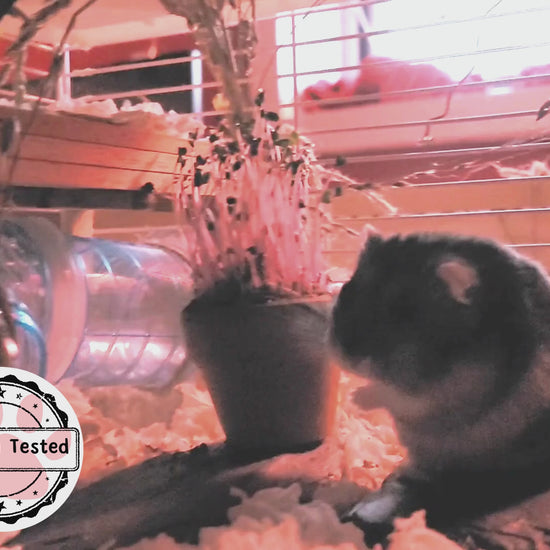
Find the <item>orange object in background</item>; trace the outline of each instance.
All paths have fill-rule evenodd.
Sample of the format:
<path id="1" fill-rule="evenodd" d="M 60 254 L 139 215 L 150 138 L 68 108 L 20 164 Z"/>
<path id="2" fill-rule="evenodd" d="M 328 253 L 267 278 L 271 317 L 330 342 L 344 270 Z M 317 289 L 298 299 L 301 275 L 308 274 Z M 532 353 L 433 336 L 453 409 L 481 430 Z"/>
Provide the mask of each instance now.
<path id="1" fill-rule="evenodd" d="M 342 101 L 329 101 L 337 99 L 341 100 L 349 98 L 346 104 L 353 103 L 374 102 L 406 98 L 409 94 L 398 94 L 401 92 L 434 88 L 434 90 L 426 93 L 444 93 L 447 87 L 458 83 L 450 77 L 447 73 L 428 63 L 412 63 L 384 57 L 368 56 L 363 59 L 358 75 L 354 78 L 344 76 L 333 84 L 323 80 L 305 89 L 302 95 L 302 100 L 310 102 L 304 106 L 305 110 L 310 111 L 316 108 L 328 108 L 341 106 Z M 460 84 L 483 81 L 480 75 L 474 74 L 467 76 Z M 388 94 L 397 94 L 392 97 Z"/>

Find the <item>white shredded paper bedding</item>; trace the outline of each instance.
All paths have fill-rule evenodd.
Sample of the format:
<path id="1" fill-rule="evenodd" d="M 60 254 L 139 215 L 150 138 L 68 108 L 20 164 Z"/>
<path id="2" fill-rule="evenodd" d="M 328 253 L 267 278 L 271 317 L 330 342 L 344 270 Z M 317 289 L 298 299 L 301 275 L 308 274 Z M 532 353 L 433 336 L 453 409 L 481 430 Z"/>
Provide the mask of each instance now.
<path id="1" fill-rule="evenodd" d="M 163 533 L 154 539 L 141 540 L 131 550 L 282 550 L 365 550 L 362 532 L 352 524 L 340 522 L 337 515 L 338 503 L 356 494 L 358 499 L 366 491 L 378 488 L 383 480 L 403 460 L 404 452 L 398 441 L 389 415 L 383 410 L 364 411 L 353 404 L 352 393 L 365 382 L 343 372 L 340 381 L 336 428 L 334 433 L 322 447 L 305 455 L 287 455 L 270 460 L 269 470 L 275 474 L 284 474 L 285 469 L 323 468 L 329 483 L 318 488 L 311 502 L 300 503 L 301 489 L 297 483 L 286 488 L 269 488 L 249 496 L 234 488 L 242 502 L 228 511 L 229 526 L 202 528 L 198 546 L 178 543 Z M 100 388 L 81 390 L 69 381 L 62 381 L 59 386 L 78 414 L 85 440 L 84 461 L 79 484 L 83 486 L 112 473 L 163 452 L 186 451 L 199 444 L 222 441 L 223 434 L 203 379 L 197 371 L 192 371 L 185 380 L 160 395 L 132 387 Z M 389 550 L 456 550 L 460 548 L 439 533 L 426 528 L 422 512 L 409 519 L 397 522 Z"/>

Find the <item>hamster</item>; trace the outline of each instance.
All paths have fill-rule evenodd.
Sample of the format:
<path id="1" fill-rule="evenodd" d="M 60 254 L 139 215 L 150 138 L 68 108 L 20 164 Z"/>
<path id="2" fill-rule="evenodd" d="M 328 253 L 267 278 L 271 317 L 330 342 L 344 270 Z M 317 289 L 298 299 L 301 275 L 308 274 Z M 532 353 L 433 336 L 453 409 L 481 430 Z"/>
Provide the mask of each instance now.
<path id="1" fill-rule="evenodd" d="M 405 465 L 385 482 L 381 489 L 353 508 L 348 517 L 374 535 L 388 533 L 393 519 L 424 507 L 430 524 L 434 525 L 503 506 L 530 491 L 543 490 L 550 477 L 550 282 L 539 265 L 492 241 L 432 233 L 384 238 L 376 234 L 368 239 L 352 278 L 342 287 L 332 314 L 331 339 L 346 368 L 373 381 L 355 400 L 368 409 L 370 394 L 392 414 L 398 434 L 409 454 Z"/>

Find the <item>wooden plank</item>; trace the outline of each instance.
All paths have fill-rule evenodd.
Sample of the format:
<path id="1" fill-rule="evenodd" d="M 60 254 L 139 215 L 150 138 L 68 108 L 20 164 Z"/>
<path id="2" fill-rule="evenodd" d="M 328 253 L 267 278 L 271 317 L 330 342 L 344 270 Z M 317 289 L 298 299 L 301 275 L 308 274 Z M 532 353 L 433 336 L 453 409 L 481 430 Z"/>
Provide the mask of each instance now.
<path id="1" fill-rule="evenodd" d="M 22 160 L 17 163 L 11 182 L 16 185 L 28 185 L 53 187 L 130 189 L 138 189 L 148 182 L 153 182 L 156 192 L 167 193 L 172 192 L 172 174 L 154 171 L 149 171 L 138 169 L 133 170 L 68 163 L 61 163 L 53 161 Z"/>
<path id="2" fill-rule="evenodd" d="M 550 275 L 550 244 L 545 244 L 538 246 L 534 246 L 522 245 L 512 247 L 519 253 L 528 257 L 536 261 L 542 265 Z"/>
<path id="3" fill-rule="evenodd" d="M 328 264 L 332 267 L 344 268 L 353 271 L 356 267 L 358 255 L 360 250 L 358 247 L 357 250 L 331 250 L 324 252 L 323 256 Z"/>
<path id="4" fill-rule="evenodd" d="M 539 210 L 526 210 L 441 214 L 410 216 L 382 217 L 378 218 L 343 218 L 336 220 L 359 232 L 367 224 L 371 224 L 384 235 L 388 235 L 397 233 L 404 234 L 416 232 L 439 232 L 482 237 L 494 239 L 504 243 L 513 244 L 534 244 L 550 242 L 550 208 Z M 356 249 L 358 245 L 357 240 L 341 231 L 328 236 L 328 249 Z"/>
<path id="5" fill-rule="evenodd" d="M 526 208 L 542 208 L 550 206 L 550 178 L 544 177 L 521 180 L 500 180 L 420 185 L 398 188 L 387 187 L 382 190 L 381 195 L 404 214 L 416 214 L 500 210 L 510 210 Z"/>
<path id="6" fill-rule="evenodd" d="M 385 214 L 378 202 L 372 199 L 365 193 L 358 190 L 346 189 L 341 196 L 332 198 L 330 205 L 330 211 L 333 217 L 353 218 L 372 217 L 380 216 Z M 380 196 L 385 198 L 381 190 L 377 191 Z"/>
<path id="7" fill-rule="evenodd" d="M 400 211 L 398 217 L 377 217 L 378 210 L 363 193 L 349 191 L 332 201 L 332 213 L 336 220 L 355 230 L 359 230 L 366 224 L 370 224 L 384 234 L 400 233 L 405 234 L 422 231 L 443 232 L 496 239 L 500 242 L 513 245 L 521 253 L 539 262 L 550 272 L 550 243 L 550 202 L 550 177 L 533 177 L 520 179 L 479 181 L 416 185 L 404 187 L 385 187 L 380 190 L 380 194 Z M 328 237 L 328 249 L 325 254 L 331 265 L 354 269 L 362 242 L 341 232 Z M 526 246 L 541 243 L 541 246 Z"/>
<path id="8" fill-rule="evenodd" d="M 101 231 L 107 229 L 115 231 L 117 229 L 124 230 L 130 227 L 154 227 L 173 226 L 176 222 L 176 218 L 175 213 L 171 212 L 141 211 L 134 211 L 111 209 L 95 210 L 94 231 Z"/>
<path id="9" fill-rule="evenodd" d="M 0 121 L 10 116 L 21 117 L 23 130 L 18 160 L 10 183 L 20 185 L 125 189 L 137 189 L 150 180 L 154 185 L 157 192 L 172 193 L 172 175 L 179 147 L 191 148 L 188 141 L 170 134 L 169 130 L 160 126 L 160 120 L 153 115 L 142 113 L 128 113 L 127 123 L 115 124 L 105 120 L 56 113 L 20 111 L 0 105 Z M 195 150 L 198 154 L 209 145 L 198 142 Z M 186 171 L 192 170 L 193 162 L 187 162 Z"/>
<path id="10" fill-rule="evenodd" d="M 64 208 L 87 209 L 108 208 L 144 210 L 150 208 L 155 210 L 172 212 L 172 202 L 164 195 L 154 195 L 154 190 L 152 186 L 146 186 L 137 190 L 95 189 L 83 188 L 65 188 L 37 186 L 11 186 L 9 193 L 9 201 L 14 207 L 33 208 Z"/>
<path id="11" fill-rule="evenodd" d="M 348 269 L 352 271 L 355 269 L 360 250 L 360 246 L 353 250 L 330 250 L 325 252 L 324 256 L 327 262 L 330 266 Z M 512 249 L 525 256 L 540 263 L 550 275 L 550 243 L 536 246 L 520 245 L 511 247 Z"/>
<path id="12" fill-rule="evenodd" d="M 136 167 L 152 171 L 172 174 L 177 158 L 177 148 L 170 153 L 165 153 L 156 151 L 142 150 L 120 146 L 63 139 L 51 137 L 43 137 L 30 135 L 22 142 L 19 156 L 20 160 L 45 160 L 56 163 L 98 166 L 108 168 L 121 168 L 135 171 Z M 190 170 L 192 164 L 188 162 Z"/>
<path id="13" fill-rule="evenodd" d="M 520 209 L 525 208 L 544 208 L 550 206 L 550 177 L 534 177 L 530 178 L 426 184 L 397 187 L 386 186 L 379 189 L 378 193 L 398 210 L 400 214 L 418 214 Z M 334 216 L 351 218 L 356 217 L 375 216 L 380 212 L 362 192 L 347 191 L 342 196 L 332 200 L 332 212 Z"/>
<path id="14" fill-rule="evenodd" d="M 97 117 L 55 112 L 47 112 L 43 109 L 36 111 L 20 110 L 7 106 L 0 106 L 0 120 L 15 116 L 20 118 L 24 134 L 93 143 L 127 147 L 140 150 L 172 153 L 176 151 L 178 147 L 183 145 L 183 139 L 175 135 L 170 135 L 153 115 L 146 116 L 142 113 L 127 113 L 122 121 L 120 117 L 117 122 Z"/>

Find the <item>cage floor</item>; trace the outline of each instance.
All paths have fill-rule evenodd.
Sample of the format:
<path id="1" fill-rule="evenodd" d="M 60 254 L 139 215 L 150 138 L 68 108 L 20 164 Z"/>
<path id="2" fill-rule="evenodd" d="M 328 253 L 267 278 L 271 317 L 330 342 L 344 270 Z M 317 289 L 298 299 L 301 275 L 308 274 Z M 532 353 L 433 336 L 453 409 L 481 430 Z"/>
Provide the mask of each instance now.
<path id="1" fill-rule="evenodd" d="M 406 454 L 398 442 L 389 416 L 382 410 L 362 411 L 353 404 L 353 392 L 365 382 L 343 374 L 340 382 L 339 403 L 335 433 L 317 448 L 304 453 L 283 455 L 262 460 L 231 455 L 221 442 L 223 435 L 202 380 L 194 375 L 163 392 L 148 392 L 131 387 L 99 388 L 82 391 L 69 384 L 62 384 L 62 390 L 78 413 L 85 441 L 83 470 L 80 485 L 60 510 L 39 525 L 16 534 L 8 534 L 3 543 L 9 547 L 21 545 L 24 550 L 87 550 L 125 548 L 136 550 L 280 550 L 367 550 L 361 530 L 339 519 L 370 490 L 375 490 Z M 422 512 L 399 522 L 390 538 L 389 550 L 428 550 L 489 549 L 514 550 L 550 548 L 550 491 L 491 515 L 454 525 L 443 533 L 426 528 Z"/>
<path id="2" fill-rule="evenodd" d="M 188 453 L 166 454 L 116 473 L 74 493 L 64 507 L 63 512 L 22 533 L 14 542 L 29 550 L 48 549 L 99 549 L 127 547 L 138 549 L 168 548 L 191 550 L 200 539 L 200 548 L 225 549 L 274 548 L 333 549 L 344 550 L 365 549 L 359 533 L 351 524 L 340 524 L 319 504 L 310 506 L 315 494 L 327 481 L 322 470 L 308 469 L 307 476 L 298 467 L 295 475 L 273 475 L 270 471 L 273 460 L 250 463 L 235 461 L 219 446 L 210 447 L 202 446 Z M 419 549 L 449 550 L 457 548 L 519 550 L 531 548 L 542 549 L 550 547 L 550 493 L 545 493 L 499 513 L 484 517 L 470 523 L 456 525 L 446 534 L 457 541 L 458 545 L 442 535 L 425 527 L 421 518 L 410 520 L 391 537 L 390 550 Z M 280 503 L 286 498 L 286 521 L 294 521 L 303 531 L 297 546 L 296 531 L 277 530 L 276 521 L 267 521 L 270 537 L 262 537 L 251 517 L 259 518 L 266 510 L 266 502 L 248 502 L 248 523 L 239 517 L 226 527 L 211 527 L 226 525 L 228 509 L 240 501 L 238 490 L 251 494 L 267 487 L 290 487 L 270 496 Z M 347 497 L 332 505 L 339 512 L 357 496 L 347 487 Z M 304 530 L 303 519 L 306 510 L 309 515 L 309 534 Z M 305 465 L 304 455 L 287 459 Z M 330 461 L 330 445 L 320 452 Z M 325 535 L 327 545 L 316 544 Z M 323 523 L 315 524 L 313 514 Z M 266 518 L 262 527 L 266 530 Z M 325 532 L 331 527 L 330 535 Z"/>

